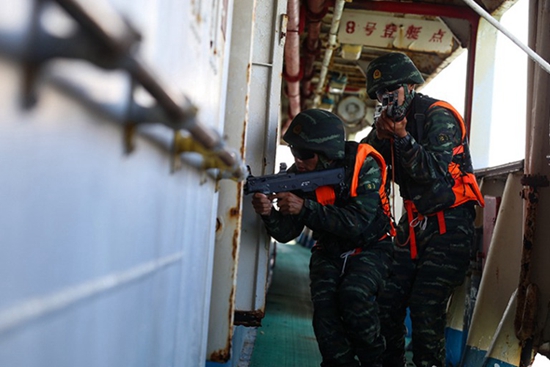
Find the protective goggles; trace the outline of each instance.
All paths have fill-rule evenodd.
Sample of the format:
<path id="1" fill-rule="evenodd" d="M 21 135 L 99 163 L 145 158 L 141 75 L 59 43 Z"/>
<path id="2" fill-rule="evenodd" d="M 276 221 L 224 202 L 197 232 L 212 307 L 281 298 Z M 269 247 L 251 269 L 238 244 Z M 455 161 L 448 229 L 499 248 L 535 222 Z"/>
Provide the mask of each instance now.
<path id="1" fill-rule="evenodd" d="M 384 95 L 390 93 L 392 93 L 398 90 L 402 85 L 400 84 L 396 85 L 393 85 L 386 88 L 383 88 L 375 92 L 378 100 L 381 101 Z"/>
<path id="2" fill-rule="evenodd" d="M 290 146 L 291 152 L 294 157 L 299 159 L 303 161 L 311 159 L 315 156 L 315 152 L 307 149 L 298 148 L 293 146 Z"/>

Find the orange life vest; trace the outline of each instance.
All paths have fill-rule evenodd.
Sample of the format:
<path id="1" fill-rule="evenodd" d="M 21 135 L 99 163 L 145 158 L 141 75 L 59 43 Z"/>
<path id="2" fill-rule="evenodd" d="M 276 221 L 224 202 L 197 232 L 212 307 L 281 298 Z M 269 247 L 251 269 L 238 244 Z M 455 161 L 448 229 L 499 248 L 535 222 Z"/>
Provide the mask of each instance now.
<path id="1" fill-rule="evenodd" d="M 463 172 L 459 164 L 452 160 L 447 169 L 454 180 L 454 184 L 452 188 L 455 197 L 455 201 L 449 208 L 453 208 L 470 201 L 475 201 L 479 206 L 484 207 L 484 199 L 478 186 L 476 178 L 474 174 L 470 172 Z M 417 258 L 417 253 L 416 242 L 413 222 L 417 222 L 422 220 L 424 216 L 418 212 L 412 200 L 404 200 L 405 208 L 407 212 L 409 225 L 409 237 L 411 248 L 411 258 Z M 451 111 L 459 122 L 460 129 L 462 134 L 461 139 L 461 144 L 453 149 L 453 157 L 464 152 L 464 143 L 466 136 L 466 130 L 464 122 L 461 116 L 452 105 L 443 101 L 437 101 L 429 107 L 438 106 L 443 107 Z M 444 234 L 446 229 L 443 210 L 430 215 L 437 215 L 439 226 L 439 233 Z"/>
<path id="2" fill-rule="evenodd" d="M 395 236 L 396 232 L 391 215 L 390 204 L 385 190 L 386 178 L 386 164 L 384 159 L 373 147 L 368 144 L 363 143 L 358 145 L 355 162 L 353 175 L 350 190 L 350 196 L 353 197 L 357 196 L 357 190 L 359 182 L 359 174 L 365 159 L 369 156 L 373 157 L 380 167 L 382 180 L 379 191 L 382 209 L 384 213 L 388 218 L 390 223 L 390 236 Z M 331 205 L 335 203 L 336 196 L 332 186 L 321 186 L 315 190 L 317 201 L 323 205 Z M 388 237 L 385 234 L 381 239 Z"/>

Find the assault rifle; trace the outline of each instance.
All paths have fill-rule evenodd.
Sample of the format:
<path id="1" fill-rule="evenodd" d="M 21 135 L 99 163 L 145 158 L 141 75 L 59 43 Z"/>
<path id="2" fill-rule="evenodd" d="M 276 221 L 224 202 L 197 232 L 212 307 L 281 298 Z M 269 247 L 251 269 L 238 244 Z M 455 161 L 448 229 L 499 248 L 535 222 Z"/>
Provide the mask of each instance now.
<path id="1" fill-rule="evenodd" d="M 378 119 L 381 115 L 384 110 L 386 110 L 386 115 L 394 120 L 394 104 L 397 103 L 397 97 L 398 93 L 394 91 L 395 92 L 390 92 L 383 94 L 381 103 L 375 107 L 374 118 L 374 123 L 375 125 Z"/>
<path id="2" fill-rule="evenodd" d="M 308 192 L 313 191 L 319 187 L 329 185 L 334 185 L 342 183 L 344 178 L 344 168 L 340 168 L 300 173 L 288 173 L 287 168 L 285 163 L 281 163 L 280 172 L 276 174 L 260 176 L 256 176 L 249 175 L 244 186 L 244 195 L 257 192 L 262 193 L 267 195 L 272 193 L 285 192 L 300 190 L 304 192 Z"/>

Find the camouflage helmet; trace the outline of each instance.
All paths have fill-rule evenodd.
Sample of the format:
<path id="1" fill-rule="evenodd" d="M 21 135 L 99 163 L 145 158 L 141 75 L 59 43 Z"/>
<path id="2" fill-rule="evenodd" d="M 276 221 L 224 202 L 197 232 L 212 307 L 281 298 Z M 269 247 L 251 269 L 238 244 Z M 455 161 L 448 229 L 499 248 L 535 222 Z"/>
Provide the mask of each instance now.
<path id="1" fill-rule="evenodd" d="M 295 116 L 283 137 L 288 144 L 302 149 L 306 149 L 323 154 L 329 159 L 343 159 L 345 154 L 345 135 L 343 123 L 336 115 L 327 111 L 319 109 L 309 109 L 301 112 Z"/>
<path id="2" fill-rule="evenodd" d="M 375 100 L 377 99 L 376 92 L 382 89 L 403 84 L 421 84 L 425 82 L 422 75 L 408 56 L 399 52 L 392 52 L 379 57 L 374 60 L 368 65 L 366 73 L 367 75 L 367 92 L 370 98 Z"/>

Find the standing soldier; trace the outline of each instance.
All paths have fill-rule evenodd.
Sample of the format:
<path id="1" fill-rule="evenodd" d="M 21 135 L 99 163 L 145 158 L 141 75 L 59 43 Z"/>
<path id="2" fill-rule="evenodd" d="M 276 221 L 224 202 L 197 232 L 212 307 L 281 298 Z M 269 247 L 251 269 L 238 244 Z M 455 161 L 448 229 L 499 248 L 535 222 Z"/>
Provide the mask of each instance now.
<path id="1" fill-rule="evenodd" d="M 377 149 L 392 166 L 392 177 L 399 187 L 406 211 L 400 219 L 394 245 L 394 262 L 392 266 L 392 277 L 388 280 L 384 291 L 380 298 L 382 332 L 387 344 L 383 363 L 385 367 L 403 367 L 405 360 L 404 342 L 406 309 L 409 308 L 412 325 L 412 339 L 413 361 L 417 367 L 426 366 L 445 366 L 445 348 L 444 331 L 446 324 L 446 307 L 453 290 L 463 282 L 469 263 L 474 234 L 475 204 L 483 205 L 483 200 L 474 176 L 464 123 L 459 113 L 449 104 L 415 92 L 415 86 L 424 82 L 420 73 L 413 63 L 405 54 L 394 52 L 380 57 L 371 62 L 367 69 L 367 91 L 370 98 L 379 100 L 385 108 L 375 122 L 374 130 L 363 140 Z"/>
<path id="2" fill-rule="evenodd" d="M 254 194 L 252 201 L 254 209 L 262 218 L 269 235 L 281 242 L 287 242 L 297 237 L 306 226 L 312 230 L 316 243 L 312 249 L 310 264 L 310 288 L 313 306 L 313 327 L 321 354 L 323 367 L 337 366 L 366 367 L 381 366 L 378 362 L 384 348 L 384 341 L 381 335 L 376 298 L 386 278 L 391 260 L 391 240 L 388 235 L 392 228 L 389 216 L 390 212 L 385 190 L 385 162 L 370 145 L 346 142 L 342 121 L 335 115 L 323 110 L 310 109 L 302 112 L 294 118 L 283 138 L 289 144 L 296 163 L 290 167 L 289 172 L 303 172 L 345 167 L 345 178 L 342 184 L 334 186 L 323 186 L 310 195 L 299 191 L 279 193 L 275 195 Z M 272 200 L 277 200 L 278 210 L 273 207 Z"/>

